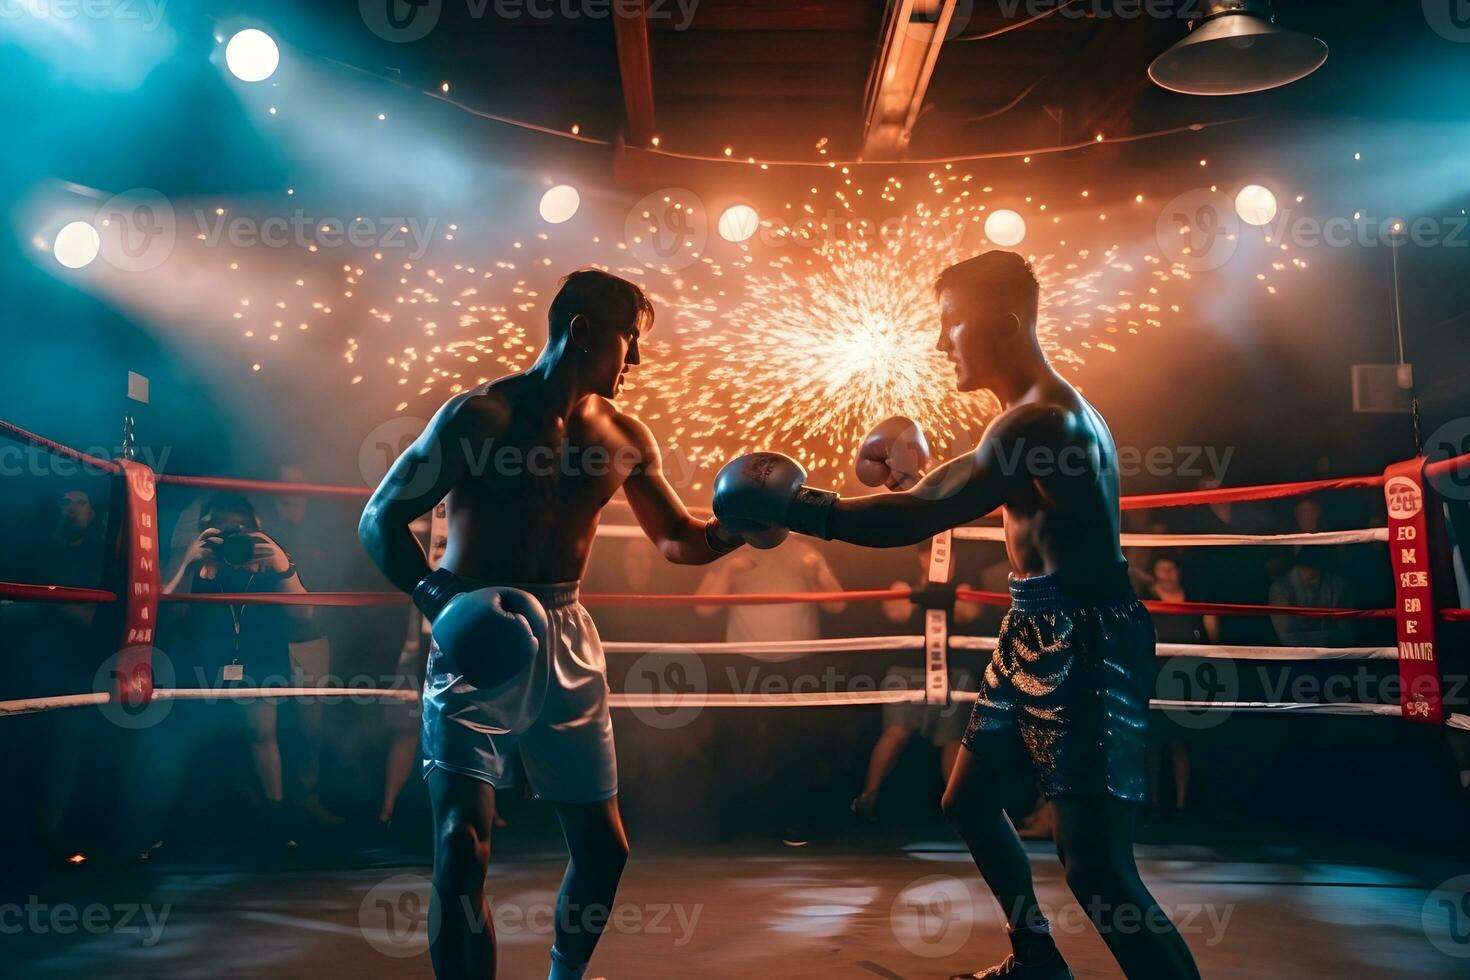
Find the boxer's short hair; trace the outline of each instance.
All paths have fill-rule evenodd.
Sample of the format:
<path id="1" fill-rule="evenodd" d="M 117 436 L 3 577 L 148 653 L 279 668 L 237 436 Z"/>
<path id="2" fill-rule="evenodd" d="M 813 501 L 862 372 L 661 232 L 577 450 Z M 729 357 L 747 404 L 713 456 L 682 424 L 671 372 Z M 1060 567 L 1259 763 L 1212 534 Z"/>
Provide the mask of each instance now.
<path id="1" fill-rule="evenodd" d="M 630 281 L 600 270 L 587 268 L 576 270 L 562 279 L 560 287 L 549 308 L 549 334 L 553 340 L 565 337 L 573 317 L 584 314 L 597 326 L 620 326 L 632 322 L 645 331 L 651 327 L 654 319 L 654 308 L 641 288 Z"/>
<path id="2" fill-rule="evenodd" d="M 987 301 L 1000 303 L 1008 310 L 1034 310 L 1038 303 L 1040 290 L 1039 282 L 1030 263 L 1020 254 L 1006 250 L 994 249 L 952 265 L 942 271 L 935 281 L 934 287 L 936 295 L 946 289 L 958 289 Z"/>

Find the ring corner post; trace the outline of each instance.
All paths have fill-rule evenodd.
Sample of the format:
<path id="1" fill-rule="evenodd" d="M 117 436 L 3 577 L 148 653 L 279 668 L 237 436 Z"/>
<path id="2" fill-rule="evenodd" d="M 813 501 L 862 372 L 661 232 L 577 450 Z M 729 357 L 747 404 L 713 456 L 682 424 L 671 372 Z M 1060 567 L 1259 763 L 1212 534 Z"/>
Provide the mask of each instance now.
<path id="1" fill-rule="evenodd" d="M 122 613 L 112 695 L 117 701 L 130 707 L 145 706 L 153 697 L 152 659 L 161 586 L 160 555 L 155 475 L 149 466 L 125 457 L 115 460 L 119 468 L 114 478 L 114 500 L 122 502 L 113 509 L 118 519 L 116 557 L 111 571 L 115 589 L 121 600 Z"/>
<path id="2" fill-rule="evenodd" d="M 947 705 L 950 697 L 948 661 L 949 626 L 950 612 L 953 608 L 953 531 L 946 530 L 933 538 L 927 578 L 926 599 L 936 586 L 947 587 L 949 598 L 947 608 L 939 607 L 929 601 L 925 601 L 925 703 L 932 705 Z"/>
<path id="3" fill-rule="evenodd" d="M 1429 534 L 1430 526 L 1424 475 L 1425 458 L 1419 457 L 1391 465 L 1384 472 L 1384 493 L 1388 517 L 1390 559 L 1394 577 L 1396 626 L 1401 707 L 1405 720 L 1422 724 L 1443 724 L 1444 718 L 1441 669 L 1436 636 L 1438 613 L 1433 574 L 1434 552 Z"/>

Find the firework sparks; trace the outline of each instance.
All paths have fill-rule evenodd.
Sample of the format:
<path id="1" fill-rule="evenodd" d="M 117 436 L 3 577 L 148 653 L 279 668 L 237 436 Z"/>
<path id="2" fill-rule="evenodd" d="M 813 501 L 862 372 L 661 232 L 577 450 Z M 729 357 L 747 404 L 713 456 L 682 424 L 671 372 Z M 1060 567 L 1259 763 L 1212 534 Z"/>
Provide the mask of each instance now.
<path id="1" fill-rule="evenodd" d="M 699 466 L 716 465 L 730 453 L 773 448 L 793 455 L 810 471 L 841 480 L 860 438 L 880 419 L 900 413 L 922 424 L 942 455 L 971 446 L 998 406 L 992 394 L 956 392 L 951 367 L 935 346 L 938 331 L 931 285 L 942 268 L 964 256 L 974 231 L 970 213 L 954 207 L 937 212 L 921 205 L 911 214 L 877 228 L 861 222 L 846 228 L 852 235 L 786 255 L 741 275 L 741 297 L 725 305 L 675 294 L 671 302 L 680 318 L 675 341 L 658 344 L 631 406 L 653 421 L 669 420 L 680 448 Z M 1044 299 L 1037 332 L 1052 362 L 1075 370 L 1084 363 L 1078 346 L 1092 328 L 1105 272 L 1122 269 L 1112 248 L 1095 263 L 1085 250 L 1064 266 L 1052 256 L 1032 256 Z M 783 234 L 808 237 L 805 228 Z"/>
<path id="2" fill-rule="evenodd" d="M 1069 205 L 1005 193 L 946 167 L 909 184 L 891 175 L 865 186 L 845 168 L 834 169 L 826 191 L 817 186 L 761 220 L 760 233 L 738 244 L 700 236 L 680 262 L 656 235 L 712 225 L 708 208 L 660 192 L 612 220 L 624 233 L 578 236 L 570 225 L 512 242 L 502 258 L 469 262 L 465 234 L 452 224 L 416 262 L 369 250 L 334 260 L 301 256 L 287 267 L 241 270 L 244 254 L 230 255 L 224 275 L 245 284 L 227 316 L 241 332 L 251 361 L 261 357 L 256 345 L 307 337 L 311 325 L 351 322 L 353 329 L 339 350 L 352 382 L 379 393 L 384 372 L 393 382 L 392 410 L 428 413 L 446 397 L 527 367 L 536 353 L 556 277 L 573 266 L 590 265 L 630 277 L 648 289 L 664 323 L 645 343 L 645 356 L 622 400 L 652 425 L 666 447 L 706 472 L 732 453 L 767 448 L 787 452 L 825 481 L 843 480 L 858 441 L 873 423 L 895 413 L 920 421 L 942 454 L 973 446 L 998 407 L 989 393 L 956 393 L 951 368 L 934 347 L 938 330 L 931 284 L 944 266 L 990 247 L 985 222 L 1004 206 L 1012 228 L 1024 211 L 1025 245 L 1043 287 L 1038 336 L 1052 363 L 1084 377 L 1085 358 L 1115 352 L 1124 336 L 1160 327 L 1181 309 L 1176 294 L 1190 285 L 1188 268 L 1155 255 L 1153 213 L 1138 194 L 1131 249 L 1128 214 L 1099 212 L 1086 189 Z M 590 217 L 576 227 L 606 229 L 607 223 Z M 1288 268 L 1280 261 L 1259 277 L 1273 293 L 1267 274 Z M 661 222 L 658 208 L 674 208 L 677 220 Z"/>

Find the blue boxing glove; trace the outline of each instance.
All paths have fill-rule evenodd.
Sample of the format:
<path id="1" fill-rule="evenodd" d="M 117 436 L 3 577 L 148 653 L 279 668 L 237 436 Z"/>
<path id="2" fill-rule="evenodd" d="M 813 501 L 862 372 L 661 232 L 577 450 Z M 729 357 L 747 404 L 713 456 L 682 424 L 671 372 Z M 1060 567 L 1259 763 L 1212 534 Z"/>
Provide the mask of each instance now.
<path id="1" fill-rule="evenodd" d="M 439 650 L 436 671 L 461 676 L 479 690 L 491 690 L 501 686 L 521 674 L 532 661 L 546 640 L 549 626 L 546 614 L 537 598 L 523 591 L 504 587 L 487 587 L 458 593 L 450 597 L 432 620 L 432 636 Z"/>
<path id="2" fill-rule="evenodd" d="M 835 492 L 805 486 L 806 472 L 795 460 L 778 453 L 764 452 L 745 455 L 726 464 L 715 478 L 713 506 L 716 516 L 727 530 L 743 534 L 758 547 L 757 539 L 780 541 L 768 533 L 775 529 L 789 528 L 800 533 L 827 539 L 829 515 L 838 498 Z"/>

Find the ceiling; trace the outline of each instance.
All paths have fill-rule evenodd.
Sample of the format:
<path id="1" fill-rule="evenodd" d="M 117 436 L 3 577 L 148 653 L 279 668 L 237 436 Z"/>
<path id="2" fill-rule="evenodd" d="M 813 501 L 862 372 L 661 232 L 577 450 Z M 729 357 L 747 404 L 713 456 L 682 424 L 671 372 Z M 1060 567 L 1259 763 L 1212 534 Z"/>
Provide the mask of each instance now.
<path id="1" fill-rule="evenodd" d="M 714 155 L 731 145 L 737 157 L 812 158 L 822 137 L 834 156 L 875 158 L 863 145 L 870 78 L 883 57 L 890 5 L 882 0 L 686 0 L 684 9 L 671 0 L 443 0 L 436 27 L 421 40 L 405 44 L 384 43 L 366 31 L 356 1 L 316 9 L 329 29 L 320 47 L 373 68 L 387 67 L 428 88 L 450 79 L 455 97 L 484 110 L 557 128 L 578 124 L 588 133 L 623 136 L 634 147 L 657 134 L 664 148 Z M 976 153 L 1051 145 L 1258 112 L 1321 114 L 1420 114 L 1435 111 L 1436 93 L 1450 112 L 1451 86 L 1429 84 L 1440 65 L 1464 71 L 1470 47 L 1448 42 L 1430 30 L 1419 4 L 1400 0 L 1277 0 L 1277 22 L 1324 37 L 1333 53 L 1318 75 L 1276 92 L 1220 100 L 1165 93 L 1149 84 L 1145 70 L 1152 59 L 1189 30 L 1184 16 L 1139 17 L 1140 8 L 1172 7 L 1168 0 L 1072 0 L 1054 15 L 1031 19 L 1063 0 L 950 0 L 954 16 L 915 104 L 911 142 L 888 157 Z M 608 2 L 623 11 L 642 9 L 645 16 L 607 16 Z M 1422 92 L 1411 84 L 1415 71 L 1424 75 Z M 907 0 L 942 7 L 947 0 Z"/>

